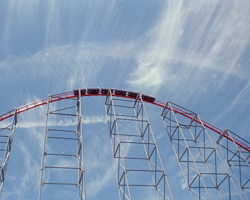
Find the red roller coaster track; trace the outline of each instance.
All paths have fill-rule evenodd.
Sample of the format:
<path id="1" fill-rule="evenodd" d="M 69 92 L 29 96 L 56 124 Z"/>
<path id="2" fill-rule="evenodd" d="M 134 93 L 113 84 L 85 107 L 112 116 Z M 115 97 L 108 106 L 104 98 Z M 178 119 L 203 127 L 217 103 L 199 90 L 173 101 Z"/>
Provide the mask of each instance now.
<path id="1" fill-rule="evenodd" d="M 238 146 L 242 148 L 248 152 L 250 152 L 250 147 L 240 140 L 234 137 L 230 138 L 227 134 L 223 134 L 223 131 L 216 127 L 202 120 L 195 120 L 195 116 L 195 115 L 189 112 L 184 111 L 179 108 L 171 106 L 174 112 L 179 114 L 190 119 L 193 119 L 197 122 L 204 125 L 207 128 L 224 137 L 229 140 L 236 143 Z M 23 112 L 42 105 L 47 104 L 48 98 L 40 100 L 39 100 L 19 107 L 10 111 L 0 115 L 0 121 L 2 121 L 13 116 L 16 110 L 17 114 L 19 114 Z M 52 95 L 49 101 L 50 103 L 66 99 L 70 99 L 76 97 L 75 93 L 72 90 L 71 92 L 61 93 L 63 94 Z M 145 102 L 161 107 L 165 107 L 166 104 L 162 102 L 156 100 L 154 101 L 142 100 Z M 94 94 L 88 93 L 80 95 L 83 96 L 105 96 L 107 95 L 100 92 Z M 125 95 L 118 95 L 114 93 L 113 96 L 127 98 L 135 99 L 135 97 L 133 97 Z"/>

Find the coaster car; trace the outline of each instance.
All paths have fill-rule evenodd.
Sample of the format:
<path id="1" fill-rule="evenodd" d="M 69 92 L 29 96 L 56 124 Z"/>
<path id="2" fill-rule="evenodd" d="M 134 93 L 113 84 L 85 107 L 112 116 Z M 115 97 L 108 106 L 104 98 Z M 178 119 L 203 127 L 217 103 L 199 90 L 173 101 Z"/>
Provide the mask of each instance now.
<path id="1" fill-rule="evenodd" d="M 86 89 L 84 88 L 82 88 L 80 89 L 81 95 L 85 95 L 86 93 Z M 76 97 L 79 93 L 79 89 L 74 89 L 74 95 L 76 95 Z"/>
<path id="2" fill-rule="evenodd" d="M 155 97 L 154 97 L 150 95 L 142 94 L 142 99 L 143 101 L 154 102 L 155 101 Z"/>
<path id="3" fill-rule="evenodd" d="M 136 98 L 138 94 L 137 92 L 129 91 L 128 92 L 128 97 Z"/>
<path id="4" fill-rule="evenodd" d="M 100 91 L 99 87 L 95 88 L 88 88 L 88 94 L 99 94 L 99 90 Z"/>
<path id="5" fill-rule="evenodd" d="M 115 95 L 124 96 L 126 96 L 127 92 L 126 90 L 119 89 L 115 89 Z"/>

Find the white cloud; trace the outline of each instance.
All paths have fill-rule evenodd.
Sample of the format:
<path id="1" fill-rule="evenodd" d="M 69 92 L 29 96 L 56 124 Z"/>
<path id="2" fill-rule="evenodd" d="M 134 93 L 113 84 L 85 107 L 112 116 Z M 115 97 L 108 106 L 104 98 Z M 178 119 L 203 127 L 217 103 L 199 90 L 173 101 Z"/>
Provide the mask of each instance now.
<path id="1" fill-rule="evenodd" d="M 38 187 L 34 187 L 34 186 L 38 186 L 38 184 L 40 172 L 39 167 L 40 169 L 40 163 L 36 162 L 38 161 L 32 157 L 31 153 L 28 149 L 26 144 L 19 142 L 19 149 L 22 155 L 26 155 L 23 158 L 25 159 L 21 162 L 19 167 L 24 167 L 20 177 L 18 176 L 20 175 L 15 175 L 13 182 L 14 183 L 17 179 L 21 178 L 20 182 L 16 184 L 12 184 L 11 187 L 13 187 L 13 191 L 9 191 L 6 187 L 5 190 L 4 196 L 13 198 L 14 195 L 16 199 L 23 199 L 23 198 L 27 192 L 31 193 L 36 192 L 34 193 L 38 192 Z M 8 174 L 8 178 L 12 179 L 11 178 L 11 174 Z M 34 198 L 34 195 L 30 195 L 33 196 Z M 16 172 L 12 173 L 15 174 L 15 173 Z"/>
<path id="2" fill-rule="evenodd" d="M 112 41 L 112 42 L 103 45 L 99 45 L 92 43 L 84 42 L 78 45 L 50 46 L 32 55 L 20 56 L 8 56 L 4 61 L 0 61 L 0 71 L 1 77 L 0 81 L 3 85 L 14 84 L 18 85 L 22 82 L 32 82 L 32 85 L 40 85 L 41 79 L 46 88 L 46 83 L 50 83 L 49 88 L 47 92 L 71 90 L 76 87 L 83 86 L 87 87 L 89 86 L 93 87 L 95 82 L 100 82 L 107 79 L 103 76 L 99 76 L 100 71 L 103 70 L 103 66 L 108 66 L 104 69 L 112 72 L 113 69 L 116 69 L 116 62 L 121 62 L 126 59 L 133 59 L 133 55 L 136 49 L 133 42 Z M 127 71 L 121 70 L 119 74 L 121 75 Z M 123 69 L 124 65 L 119 66 L 119 68 Z M 110 73 L 110 78 L 112 77 L 112 73 Z"/>
<path id="3" fill-rule="evenodd" d="M 183 190 L 187 188 L 187 184 L 185 180 L 186 179 L 181 179 L 181 186 L 182 190 Z"/>
<path id="4" fill-rule="evenodd" d="M 37 11 L 39 8 L 39 4 L 37 1 L 23 0 L 19 0 L 21 1 L 17 2 L 14 0 L 10 0 L 1 4 L 5 9 L 5 11 L 9 14 L 6 17 L 4 22 L 2 43 L 1 47 L 4 49 L 9 50 L 10 36 L 12 34 L 13 30 L 17 28 L 21 31 L 16 34 L 20 34 L 20 32 L 24 32 L 27 31 L 27 27 L 32 25 L 37 22 L 36 21 L 38 16 L 36 16 Z"/>
<path id="5" fill-rule="evenodd" d="M 88 193 L 91 195 L 89 196 L 94 196 L 98 194 L 103 188 L 107 186 L 114 177 L 115 176 L 115 172 L 113 166 L 111 165 L 106 165 L 108 166 L 103 166 L 102 172 L 104 172 L 104 175 L 101 176 L 91 180 L 89 184 L 88 182 Z"/>
<path id="6" fill-rule="evenodd" d="M 108 137 L 96 136 L 92 136 L 91 134 L 92 137 L 88 141 L 85 147 L 85 161 L 86 179 L 87 195 L 91 198 L 95 199 L 96 196 L 109 185 L 110 185 L 111 182 L 115 184 L 113 181 L 115 180 L 115 172 L 114 165 L 112 160 L 112 156 L 110 144 L 109 139 Z"/>
<path id="7" fill-rule="evenodd" d="M 45 127 L 45 120 L 38 121 L 34 121 L 30 120 L 32 121 L 22 121 L 18 123 L 18 128 L 32 128 L 41 127 Z M 84 116 L 82 122 L 82 124 L 91 124 L 102 123 L 106 123 L 107 121 L 106 116 Z M 49 125 L 52 126 L 61 126 L 63 127 L 72 126 L 76 125 L 76 121 L 71 120 L 67 119 L 62 120 L 62 119 L 58 120 L 54 120 L 49 122 Z"/>
<path id="8" fill-rule="evenodd" d="M 168 1 L 166 5 L 163 13 L 159 21 L 148 35 L 146 47 L 137 55 L 138 67 L 131 73 L 131 77 L 128 83 L 140 89 L 156 90 L 165 85 L 171 90 L 183 91 L 188 90 L 191 96 L 200 89 L 213 86 L 213 90 L 217 90 L 228 81 L 228 77 L 232 76 L 240 79 L 249 80 L 249 69 L 241 66 L 241 60 L 250 42 L 249 34 L 250 30 L 249 19 L 248 14 L 250 10 L 249 2 L 233 1 L 235 2 L 215 2 L 199 1 L 195 2 L 177 1 Z"/>
<path id="9" fill-rule="evenodd" d="M 216 122 L 220 120 L 230 113 L 230 111 L 236 107 L 240 105 L 241 105 L 242 108 L 244 108 L 243 105 L 246 104 L 246 105 L 250 102 L 249 98 L 250 92 L 250 80 L 239 92 L 237 95 L 232 98 L 229 102 L 229 104 L 224 111 L 217 116 L 214 120 Z"/>

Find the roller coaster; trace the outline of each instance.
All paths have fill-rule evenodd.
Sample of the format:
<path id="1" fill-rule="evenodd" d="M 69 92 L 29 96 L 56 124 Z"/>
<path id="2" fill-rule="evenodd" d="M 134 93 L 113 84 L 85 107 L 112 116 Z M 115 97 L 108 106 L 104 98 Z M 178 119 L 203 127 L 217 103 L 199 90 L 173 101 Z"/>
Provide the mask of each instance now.
<path id="1" fill-rule="evenodd" d="M 164 103 L 156 100 L 153 96 L 123 89 L 101 88 L 79 88 L 69 92 L 51 95 L 46 98 L 19 107 L 0 115 L 0 122 L 12 118 L 10 125 L 0 128 L 1 143 L 5 145 L 0 175 L 0 196 L 2 192 L 16 127 L 18 114 L 43 105 L 47 105 L 47 110 L 44 137 L 38 200 L 51 198 L 46 192 L 50 186 L 55 190 L 54 186 L 75 187 L 74 192 L 79 200 L 86 200 L 85 171 L 83 149 L 84 143 L 82 130 L 81 97 L 100 96 L 106 97 L 105 105 L 112 148 L 119 198 L 120 200 L 145 199 L 174 199 L 175 194 L 171 189 L 171 183 L 168 179 L 160 154 L 165 154 L 159 151 L 144 104 L 147 103 L 162 108 L 161 117 L 175 154 L 182 174 L 190 194 L 190 199 L 250 199 L 250 143 L 238 135 L 227 129 L 223 131 L 201 119 L 198 114 L 175 104 L 171 102 Z M 76 126 L 66 129 L 61 126 L 54 127 L 49 123 L 53 114 L 54 117 L 62 116 L 76 119 Z M 70 150 L 61 149 L 51 150 L 47 147 L 57 141 L 67 141 L 71 146 Z M 55 174 L 59 171 L 66 171 L 71 176 L 67 180 L 47 175 Z M 69 160 L 70 165 L 61 167 L 59 163 L 61 157 Z M 53 110 L 52 103 L 61 104 L 60 109 Z M 210 136 L 212 132 L 218 134 L 216 142 Z M 66 105 L 58 103 L 73 100 Z M 128 125 L 129 129 L 124 130 L 124 122 Z M 74 199 L 70 195 L 64 199 Z"/>

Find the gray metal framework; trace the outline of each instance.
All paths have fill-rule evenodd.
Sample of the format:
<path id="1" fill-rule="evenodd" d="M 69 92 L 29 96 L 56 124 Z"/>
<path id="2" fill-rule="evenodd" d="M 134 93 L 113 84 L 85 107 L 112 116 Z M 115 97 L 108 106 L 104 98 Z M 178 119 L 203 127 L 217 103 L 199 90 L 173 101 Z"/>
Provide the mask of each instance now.
<path id="1" fill-rule="evenodd" d="M 126 99 L 112 96 L 113 91 L 109 88 L 105 103 L 112 148 L 119 195 L 120 200 L 143 199 L 174 199 L 170 188 L 166 173 L 164 169 L 163 165 L 151 127 L 141 95 L 138 93 L 136 99 Z"/>
<path id="2" fill-rule="evenodd" d="M 248 196 L 250 193 L 250 143 L 245 140 L 237 135 L 231 131 L 227 129 L 225 129 L 221 135 L 219 137 L 216 142 L 218 144 L 225 150 L 226 150 L 226 159 L 229 166 L 234 173 L 235 177 L 240 185 L 241 189 L 245 192 L 249 193 Z"/>
<path id="3" fill-rule="evenodd" d="M 130 91 L 115 89 L 83 88 L 49 97 L 17 108 L 0 116 L 0 121 L 11 119 L 0 130 L 0 198 L 1 195 L 8 165 L 17 122 L 17 114 L 42 105 L 47 105 L 47 110 L 44 135 L 38 200 L 47 199 L 55 199 L 86 200 L 85 174 L 84 163 L 82 123 L 81 104 L 81 96 L 106 96 L 105 104 L 117 182 L 119 198 L 121 200 L 148 200 L 155 199 L 159 200 L 174 199 L 164 167 L 170 163 L 162 162 L 156 142 L 144 104 L 146 102 L 159 106 L 164 107 L 161 116 L 171 142 L 186 184 L 192 199 L 245 199 L 250 200 L 250 143 L 229 130 L 225 129 L 223 132 L 217 128 L 200 119 L 198 114 L 188 110 L 170 102 L 164 103 L 157 101 L 152 96 Z M 221 135 L 217 139 L 216 135 L 211 138 L 207 130 L 213 131 Z M 220 155 L 224 155 L 224 161 Z M 214 140 L 218 145 L 214 145 Z"/>
<path id="4" fill-rule="evenodd" d="M 5 153 L 3 155 L 2 164 L 0 167 L 1 172 L 0 173 L 0 198 L 1 196 L 6 173 L 9 160 L 12 146 L 13 141 L 17 122 L 17 114 L 15 109 L 13 119 L 12 118 L 12 123 L 8 126 L 4 128 L 0 128 L 0 152 L 1 152 Z M 4 147 L 5 145 L 5 149 Z"/>
<path id="5" fill-rule="evenodd" d="M 50 108 L 50 101 L 54 96 L 48 98 L 47 107 L 46 123 L 44 135 L 44 145 L 42 155 L 41 169 L 39 193 L 38 200 L 43 199 L 73 199 L 85 200 L 86 198 L 84 161 L 83 154 L 82 116 L 81 115 L 81 93 L 79 92 L 76 98 L 65 100 L 60 102 L 60 108 L 58 109 Z M 61 106 L 63 101 L 65 105 Z M 58 186 L 61 189 L 58 191 Z M 68 123 L 72 123 L 72 125 L 67 124 Z M 63 127 L 66 124 L 66 128 Z"/>
<path id="6" fill-rule="evenodd" d="M 217 150 L 204 125 L 198 114 L 183 108 L 173 103 L 167 102 L 163 110 L 161 115 L 169 137 L 179 164 L 192 199 L 243 199 L 236 186 L 230 176 L 225 165 L 217 151 Z"/>

